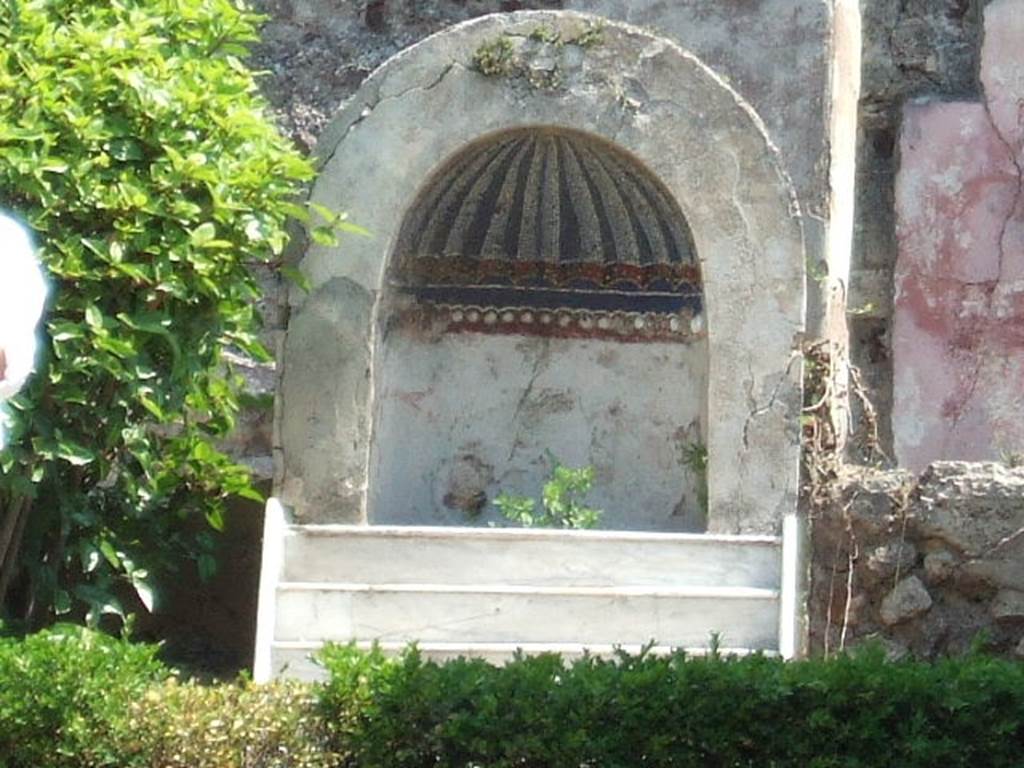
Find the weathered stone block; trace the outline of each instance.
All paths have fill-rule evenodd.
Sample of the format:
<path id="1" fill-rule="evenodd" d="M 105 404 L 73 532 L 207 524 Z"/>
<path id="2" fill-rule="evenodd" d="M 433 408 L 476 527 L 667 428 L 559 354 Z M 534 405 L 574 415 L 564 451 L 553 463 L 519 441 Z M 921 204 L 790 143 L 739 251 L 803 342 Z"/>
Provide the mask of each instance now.
<path id="1" fill-rule="evenodd" d="M 996 546 L 1005 546 L 1004 540 L 1024 528 L 1024 469 L 1012 468 L 996 463 L 936 462 L 923 474 L 915 491 L 915 505 L 918 511 L 914 520 L 915 529 L 922 536 L 941 540 L 969 557 L 976 558 L 991 552 Z"/>
<path id="2" fill-rule="evenodd" d="M 991 610 L 994 620 L 1002 622 L 1024 620 L 1024 592 L 1016 590 L 1004 589 L 998 592 L 992 602 Z"/>
<path id="3" fill-rule="evenodd" d="M 930 584 L 940 584 L 946 581 L 952 574 L 956 568 L 957 558 L 947 550 L 939 550 L 926 554 L 923 564 L 926 581 Z"/>
<path id="4" fill-rule="evenodd" d="M 1024 44 L 1024 0 L 996 0 L 988 5 L 985 11 L 984 45 L 982 51 L 980 78 L 984 87 L 992 122 L 1005 141 L 1019 152 L 1024 144 L 1024 58 L 1020 55 Z"/>
<path id="5" fill-rule="evenodd" d="M 908 621 L 928 611 L 932 605 L 932 598 L 923 584 L 915 575 L 902 580 L 883 600 L 880 611 L 880 616 L 884 624 L 890 626 Z"/>
<path id="6" fill-rule="evenodd" d="M 918 554 L 916 546 L 912 542 L 904 540 L 895 540 L 876 547 L 867 557 L 867 567 L 877 578 L 884 578 L 892 576 L 897 573 L 907 573 L 916 563 Z"/>

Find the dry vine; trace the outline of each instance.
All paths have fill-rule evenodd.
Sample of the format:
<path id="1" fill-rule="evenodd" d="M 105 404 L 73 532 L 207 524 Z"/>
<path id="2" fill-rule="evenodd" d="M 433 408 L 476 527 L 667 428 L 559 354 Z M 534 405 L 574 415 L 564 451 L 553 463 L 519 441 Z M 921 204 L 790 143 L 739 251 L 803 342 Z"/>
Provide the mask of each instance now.
<path id="1" fill-rule="evenodd" d="M 842 499 L 842 477 L 845 466 L 844 437 L 857 448 L 860 456 L 869 461 L 879 462 L 887 459 L 880 445 L 877 412 L 865 387 L 859 370 L 836 351 L 833 341 L 821 340 L 807 345 L 804 350 L 805 373 L 802 421 L 804 492 L 812 520 L 821 517 L 830 509 L 840 508 L 847 542 L 837 541 L 829 586 L 823 642 L 824 655 L 833 653 L 832 636 L 838 625 L 838 652 L 845 649 L 849 633 L 855 588 L 855 566 L 860 553 L 851 510 L 857 495 Z M 845 585 L 841 611 L 835 605 L 840 556 L 844 547 L 847 554 Z M 856 424 L 850 409 L 837 407 L 837 389 L 844 387 L 860 407 Z"/>

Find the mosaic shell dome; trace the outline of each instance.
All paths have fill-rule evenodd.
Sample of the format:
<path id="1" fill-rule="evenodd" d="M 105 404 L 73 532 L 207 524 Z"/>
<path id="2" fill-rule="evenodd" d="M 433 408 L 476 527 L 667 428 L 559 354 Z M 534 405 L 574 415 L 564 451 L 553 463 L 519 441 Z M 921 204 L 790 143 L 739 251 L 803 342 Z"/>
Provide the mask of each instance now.
<path id="1" fill-rule="evenodd" d="M 610 328 L 609 313 L 630 317 L 624 327 L 619 316 L 615 327 L 639 328 L 670 324 L 679 330 L 701 312 L 700 272 L 691 234 L 681 209 L 666 188 L 635 159 L 604 140 L 580 132 L 547 128 L 527 128 L 506 132 L 473 144 L 456 155 L 433 176 L 407 216 L 399 236 L 392 275 L 394 282 L 423 302 L 449 310 L 464 323 L 473 310 L 519 321 L 528 310 L 573 314 L 572 328 L 579 329 L 579 322 Z M 659 322 L 637 326 L 637 317 Z"/>

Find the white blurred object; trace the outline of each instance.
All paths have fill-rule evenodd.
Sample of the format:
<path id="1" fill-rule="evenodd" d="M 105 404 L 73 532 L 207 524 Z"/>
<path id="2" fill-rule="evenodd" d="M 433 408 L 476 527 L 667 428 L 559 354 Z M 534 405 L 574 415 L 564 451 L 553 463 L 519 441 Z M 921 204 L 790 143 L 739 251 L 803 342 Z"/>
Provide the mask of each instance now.
<path id="1" fill-rule="evenodd" d="M 34 369 L 37 343 L 37 326 L 46 300 L 46 284 L 36 258 L 28 233 L 12 219 L 0 214 L 0 404 L 18 392 Z M 3 445 L 3 415 L 0 413 L 0 446 Z"/>

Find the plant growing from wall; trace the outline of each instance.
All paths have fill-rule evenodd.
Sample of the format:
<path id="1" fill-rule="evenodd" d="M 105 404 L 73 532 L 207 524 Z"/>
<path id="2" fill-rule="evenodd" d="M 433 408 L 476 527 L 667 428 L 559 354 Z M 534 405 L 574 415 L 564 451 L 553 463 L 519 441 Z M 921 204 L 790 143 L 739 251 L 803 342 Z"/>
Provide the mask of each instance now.
<path id="1" fill-rule="evenodd" d="M 594 528 L 600 521 L 604 511 L 586 506 L 583 500 L 593 485 L 595 474 L 593 466 L 577 468 L 566 467 L 549 453 L 553 466 L 550 474 L 542 489 L 539 512 L 536 500 L 529 497 L 502 493 L 497 496 L 494 502 L 503 516 L 526 527 L 585 529 Z"/>
<path id="2" fill-rule="evenodd" d="M 293 202 L 314 171 L 269 122 L 252 74 L 240 61 L 260 19 L 229 0 L 27 0 L 0 4 L 0 206 L 21 215 L 35 232 L 52 285 L 44 348 L 32 385 L 14 402 L 10 448 L 0 457 L 0 606 L 9 585 L 16 584 L 8 614 L 37 625 L 63 613 L 95 620 L 103 613 L 124 613 L 118 598 L 133 592 L 148 607 L 161 578 L 188 562 L 209 573 L 213 567 L 214 531 L 222 528 L 225 503 L 232 496 L 258 497 L 247 472 L 214 447 L 235 421 L 240 383 L 223 356 L 231 348 L 265 361 L 269 356 L 257 340 L 259 287 L 249 267 L 277 263 L 285 245 L 287 217 L 305 215 Z"/>
<path id="3" fill-rule="evenodd" d="M 698 442 L 686 444 L 682 449 L 682 461 L 694 476 L 696 483 L 696 492 L 698 505 L 706 520 L 708 513 L 709 502 L 707 473 L 708 467 L 708 452 L 705 444 Z"/>
<path id="4" fill-rule="evenodd" d="M 563 85 L 563 74 L 558 64 L 549 69 L 531 67 L 528 62 L 530 55 L 515 41 L 517 36 L 505 34 L 480 44 L 472 58 L 472 65 L 475 70 L 488 77 L 521 78 L 533 88 L 541 90 L 557 90 Z M 546 24 L 537 25 L 525 39 L 536 46 L 559 51 L 566 46 L 575 46 L 587 51 L 602 44 L 605 38 L 605 27 L 603 23 L 587 21 L 575 34 L 566 37 L 554 27 Z"/>

